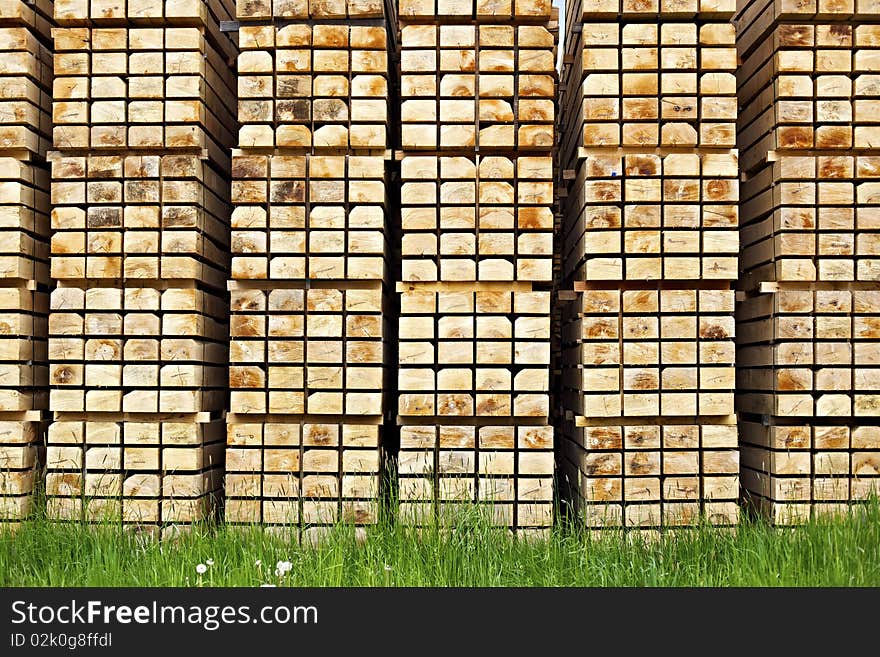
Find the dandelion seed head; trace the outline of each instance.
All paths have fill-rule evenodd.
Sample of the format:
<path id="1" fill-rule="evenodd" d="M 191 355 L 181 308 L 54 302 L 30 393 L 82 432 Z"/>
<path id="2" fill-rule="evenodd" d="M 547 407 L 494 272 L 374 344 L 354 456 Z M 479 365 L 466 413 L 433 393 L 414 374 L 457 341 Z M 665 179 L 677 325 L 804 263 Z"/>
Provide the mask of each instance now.
<path id="1" fill-rule="evenodd" d="M 206 562 L 207 566 L 213 566 L 214 564 L 214 560 L 212 559 L 207 559 Z"/>
<path id="2" fill-rule="evenodd" d="M 204 563 L 199 563 L 196 567 L 195 569 L 198 574 L 203 574 L 207 571 L 207 567 Z"/>

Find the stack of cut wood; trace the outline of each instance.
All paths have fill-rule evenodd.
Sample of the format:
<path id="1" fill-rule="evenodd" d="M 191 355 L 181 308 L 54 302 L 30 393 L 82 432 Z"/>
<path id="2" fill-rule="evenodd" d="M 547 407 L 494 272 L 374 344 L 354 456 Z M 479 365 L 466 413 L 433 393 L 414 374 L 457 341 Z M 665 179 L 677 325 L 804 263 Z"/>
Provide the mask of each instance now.
<path id="1" fill-rule="evenodd" d="M 398 403 L 400 442 L 398 465 L 401 521 L 417 525 L 456 520 L 461 507 L 479 503 L 495 524 L 526 534 L 544 534 L 552 521 L 553 429 L 549 425 L 550 293 L 553 265 L 553 171 L 556 19 L 549 2 L 463 2 L 400 0 L 401 44 L 401 195 L 402 263 L 400 291 Z"/>
<path id="2" fill-rule="evenodd" d="M 388 262 L 386 169 L 389 113 L 389 29 L 381 3 L 266 3 L 238 2 L 240 56 L 238 62 L 239 150 L 233 152 L 230 360 L 230 413 L 227 426 L 226 521 L 234 524 L 257 523 L 313 543 L 337 521 L 354 524 L 359 535 L 378 518 L 387 363 Z"/>
<path id="3" fill-rule="evenodd" d="M 738 13 L 738 51 L 743 63 L 738 75 L 739 103 L 743 109 L 737 138 L 742 154 L 742 301 L 738 306 L 738 397 L 742 451 L 742 484 L 752 503 L 776 524 L 795 524 L 822 513 L 833 513 L 880 490 L 880 371 L 878 367 L 880 328 L 880 224 L 877 220 L 880 165 L 875 112 L 880 105 L 880 30 L 874 10 L 845 4 L 787 3 L 780 0 L 762 0 L 741 4 Z"/>
<path id="4" fill-rule="evenodd" d="M 0 182 L 0 348 L 0 523 L 16 522 L 30 512 L 46 403 L 46 326 L 48 270 L 49 180 L 46 158 L 50 128 L 52 69 L 50 38 L 51 2 L 26 2 L 22 0 L 0 1 Z"/>
<path id="5" fill-rule="evenodd" d="M 47 436 L 47 503 L 50 517 L 131 523 L 147 530 L 172 529 L 209 516 L 222 481 L 228 321 L 228 306 L 223 290 L 228 273 L 229 225 L 228 151 L 235 135 L 235 83 L 230 67 L 238 48 L 218 25 L 232 14 L 223 2 L 130 3 L 59 0 L 55 2 L 53 119 L 51 276 L 55 284 L 49 310 L 49 405 L 55 416 Z"/>
<path id="6" fill-rule="evenodd" d="M 730 525 L 738 519 L 738 459 L 734 404 L 734 282 L 738 272 L 738 158 L 735 150 L 736 92 L 735 83 L 736 57 L 732 2 L 571 2 L 567 3 L 566 49 L 560 95 L 559 175 L 564 189 L 560 252 L 560 372 L 558 393 L 563 494 L 589 528 L 627 527 L 653 529 L 693 525 L 703 517 L 713 524 Z"/>

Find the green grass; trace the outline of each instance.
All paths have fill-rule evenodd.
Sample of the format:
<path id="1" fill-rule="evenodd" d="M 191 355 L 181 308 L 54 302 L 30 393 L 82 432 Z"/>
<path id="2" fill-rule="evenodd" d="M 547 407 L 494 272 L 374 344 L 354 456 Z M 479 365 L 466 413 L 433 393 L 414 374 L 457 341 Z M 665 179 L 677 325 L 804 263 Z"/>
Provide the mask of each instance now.
<path id="1" fill-rule="evenodd" d="M 222 526 L 198 526 L 189 534 L 172 540 L 155 541 L 112 526 L 86 527 L 76 524 L 57 524 L 38 517 L 27 521 L 15 532 L 0 530 L 0 586 L 256 586 L 267 583 L 296 586 L 746 586 L 760 585 L 845 586 L 880 586 L 880 506 L 876 502 L 835 519 L 818 520 L 794 530 L 776 530 L 759 521 L 745 520 L 735 533 L 706 527 L 649 541 L 616 533 L 592 540 L 583 531 L 557 528 L 548 541 L 518 540 L 493 529 L 472 514 L 462 518 L 456 531 L 430 529 L 419 532 L 386 523 L 373 529 L 367 542 L 358 543 L 350 527 L 337 527 L 318 548 L 296 546 L 256 529 L 233 529 Z M 281 578 L 273 574 L 277 561 L 289 561 L 292 569 Z M 214 560 L 202 577 L 196 573 L 196 565 Z"/>

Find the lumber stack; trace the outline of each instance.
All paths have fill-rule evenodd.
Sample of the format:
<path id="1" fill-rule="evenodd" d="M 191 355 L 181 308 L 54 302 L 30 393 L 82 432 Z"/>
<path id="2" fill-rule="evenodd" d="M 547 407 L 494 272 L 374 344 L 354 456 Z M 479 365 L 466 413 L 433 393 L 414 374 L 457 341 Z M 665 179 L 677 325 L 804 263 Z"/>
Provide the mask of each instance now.
<path id="1" fill-rule="evenodd" d="M 553 161 L 556 75 L 555 71 L 556 15 L 548 2 L 468 2 L 400 0 L 398 12 L 401 26 L 401 268 L 398 358 L 399 508 L 401 522 L 416 525 L 454 521 L 456 510 L 478 503 L 495 524 L 528 535 L 545 533 L 552 520 L 553 430 L 549 423 L 550 293 L 553 265 Z"/>
<path id="2" fill-rule="evenodd" d="M 715 525 L 733 525 L 738 519 L 738 458 L 734 403 L 734 292 L 731 286 L 738 276 L 738 157 L 735 149 L 736 93 L 736 57 L 732 2 L 583 2 L 575 0 L 567 4 L 566 47 L 560 95 L 559 177 L 564 188 L 559 246 L 560 369 L 558 394 L 563 490 L 577 516 L 593 529 L 621 527 L 651 530 L 692 525 L 704 518 Z"/>
<path id="3" fill-rule="evenodd" d="M 875 8 L 866 4 L 765 1 L 741 2 L 737 14 L 739 55 L 743 63 L 737 77 L 741 115 L 737 139 L 742 153 L 742 301 L 738 305 L 738 405 L 742 446 L 742 485 L 751 503 L 776 524 L 796 524 L 822 513 L 834 513 L 880 489 L 880 380 L 877 369 L 880 262 L 876 200 L 880 167 L 875 112 L 880 102 L 880 29 Z"/>
<path id="4" fill-rule="evenodd" d="M 229 266 L 229 150 L 236 130 L 235 85 L 230 65 L 237 51 L 235 42 L 218 28 L 232 13 L 224 2 L 125 3 L 59 0 L 55 2 L 53 119 L 51 276 L 54 283 L 49 312 L 49 405 L 54 417 L 47 436 L 47 505 L 50 518 L 128 523 L 150 531 L 169 531 L 209 516 L 222 483 L 229 305 L 223 294 Z"/>
<path id="5" fill-rule="evenodd" d="M 227 418 L 226 522 L 237 524 L 258 523 L 297 539 L 313 542 L 337 522 L 354 525 L 359 536 L 378 519 L 387 364 L 388 261 L 387 168 L 389 137 L 389 53 L 393 37 L 381 2 L 280 3 L 238 2 L 239 38 L 238 83 L 239 149 L 233 152 L 230 359 L 230 413 Z"/>
<path id="6" fill-rule="evenodd" d="M 52 70 L 50 39 L 51 2 L 27 3 L 21 0 L 7 0 L 0 4 L 0 186 L 0 359 L 0 523 L 14 523 L 30 513 L 47 406 L 46 381 L 46 328 L 48 269 L 49 179 L 46 155 L 50 133 Z"/>

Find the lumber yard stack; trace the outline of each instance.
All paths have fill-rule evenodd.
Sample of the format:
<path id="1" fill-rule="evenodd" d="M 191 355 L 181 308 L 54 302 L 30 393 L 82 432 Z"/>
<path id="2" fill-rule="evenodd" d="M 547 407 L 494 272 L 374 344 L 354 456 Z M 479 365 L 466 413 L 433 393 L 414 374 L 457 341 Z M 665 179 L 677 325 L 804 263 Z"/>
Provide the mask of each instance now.
<path id="1" fill-rule="evenodd" d="M 232 16 L 231 4 L 222 0 L 124 3 L 114 0 L 57 0 L 54 4 L 54 67 L 51 242 L 51 277 L 54 284 L 49 309 L 49 405 L 54 417 L 47 434 L 47 508 L 50 518 L 127 523 L 151 532 L 171 532 L 211 515 L 222 483 L 228 342 L 228 304 L 224 291 L 229 265 L 229 153 L 236 130 L 235 84 L 231 67 L 237 52 L 235 42 L 218 25 Z"/>
<path id="2" fill-rule="evenodd" d="M 416 526 L 446 521 L 464 503 L 480 505 L 495 525 L 528 536 L 545 534 L 552 522 L 553 429 L 549 422 L 550 297 L 553 263 L 553 164 L 556 76 L 557 15 L 549 0 L 399 0 L 398 11 L 400 25 L 401 215 L 401 257 L 398 394 L 399 447 L 398 466 L 399 521 Z"/>
<path id="3" fill-rule="evenodd" d="M 390 303 L 388 150 L 391 121 L 389 79 L 393 38 L 389 13 L 381 1 L 280 2 L 240 0 L 237 5 L 239 43 L 238 76 L 239 149 L 233 152 L 230 359 L 230 412 L 227 419 L 226 521 L 235 524 L 258 523 L 300 541 L 315 542 L 335 523 L 352 524 L 360 537 L 378 520 L 382 483 Z"/>
<path id="4" fill-rule="evenodd" d="M 833 513 L 878 491 L 880 480 L 880 370 L 878 364 L 880 329 L 880 227 L 877 203 L 880 175 L 876 114 L 880 101 L 880 11 L 871 3 L 758 0 L 738 3 L 738 49 L 742 65 L 738 75 L 740 115 L 737 140 L 742 154 L 742 270 L 738 308 L 737 403 L 740 419 L 743 488 L 751 504 L 776 524 L 797 524 L 823 513 Z"/>
<path id="5" fill-rule="evenodd" d="M 558 173 L 563 200 L 559 247 L 560 376 L 557 390 L 561 494 L 589 529 L 638 528 L 648 531 L 694 525 L 703 519 L 717 525 L 732 525 L 738 520 L 738 457 L 734 402 L 734 283 L 738 273 L 738 167 L 735 147 L 736 95 L 736 56 L 732 1 L 571 0 L 566 9 L 566 46 L 560 92 Z"/>
<path id="6" fill-rule="evenodd" d="M 31 3 L 19 0 L 0 1 L 0 182 L 0 350 L 0 523 L 16 523 L 31 511 L 48 399 L 47 392 L 46 342 L 48 295 L 49 174 L 46 157 L 50 137 L 52 70 L 50 35 L 52 5 L 49 1 Z"/>

